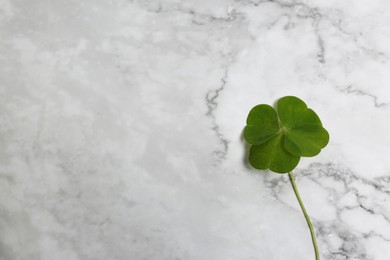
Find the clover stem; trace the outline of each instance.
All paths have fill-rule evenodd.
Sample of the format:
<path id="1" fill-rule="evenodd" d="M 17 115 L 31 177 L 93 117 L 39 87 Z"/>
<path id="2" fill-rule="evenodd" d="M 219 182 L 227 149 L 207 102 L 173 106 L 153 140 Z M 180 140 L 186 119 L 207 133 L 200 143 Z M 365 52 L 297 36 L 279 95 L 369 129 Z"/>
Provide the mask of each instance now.
<path id="1" fill-rule="evenodd" d="M 310 230 L 311 237 L 315 252 L 315 258 L 316 260 L 320 260 L 320 256 L 317 243 L 315 234 L 314 229 L 306 210 L 299 193 L 296 185 L 294 176 L 292 172 L 289 172 L 289 178 L 290 178 L 293 189 L 302 211 L 306 220 L 307 223 Z"/>

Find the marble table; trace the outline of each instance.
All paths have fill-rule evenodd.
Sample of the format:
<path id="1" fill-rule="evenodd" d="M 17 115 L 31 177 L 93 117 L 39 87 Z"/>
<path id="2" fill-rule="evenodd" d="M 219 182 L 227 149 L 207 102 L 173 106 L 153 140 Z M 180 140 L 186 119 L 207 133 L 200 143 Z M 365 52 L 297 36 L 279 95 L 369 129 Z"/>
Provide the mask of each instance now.
<path id="1" fill-rule="evenodd" d="M 386 0 L 364 1 L 319 1 L 200 0 L 134 1 L 130 0 L 36 1 L 0 0 L 0 260 L 214 260 L 315 260 L 309 231 L 286 175 L 251 169 L 246 161 L 247 145 L 241 136 L 248 111 L 258 103 L 273 103 L 282 96 L 293 95 L 300 97 L 319 114 L 331 137 L 329 145 L 315 158 L 303 158 L 295 171 L 298 186 L 316 230 L 322 260 L 390 260 L 390 2 Z"/>

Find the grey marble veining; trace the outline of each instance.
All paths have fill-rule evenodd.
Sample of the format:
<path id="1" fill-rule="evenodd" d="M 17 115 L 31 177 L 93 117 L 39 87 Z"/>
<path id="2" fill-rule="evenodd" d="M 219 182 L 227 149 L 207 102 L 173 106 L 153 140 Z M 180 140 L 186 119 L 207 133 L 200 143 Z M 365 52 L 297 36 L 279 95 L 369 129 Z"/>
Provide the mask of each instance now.
<path id="1" fill-rule="evenodd" d="M 230 0 L 196 1 L 131 1 L 127 0 L 95 1 L 36 1 L 0 0 L 0 260 L 57 260 L 117 259 L 174 260 L 314 259 L 310 235 L 287 176 L 252 170 L 245 160 L 247 149 L 242 133 L 248 111 L 258 103 L 274 103 L 280 96 L 297 95 L 319 114 L 331 137 L 330 143 L 317 157 L 302 159 L 296 171 L 297 184 L 315 227 L 322 260 L 390 260 L 390 109 L 390 2 L 383 0 L 369 1 L 234 1 Z"/>

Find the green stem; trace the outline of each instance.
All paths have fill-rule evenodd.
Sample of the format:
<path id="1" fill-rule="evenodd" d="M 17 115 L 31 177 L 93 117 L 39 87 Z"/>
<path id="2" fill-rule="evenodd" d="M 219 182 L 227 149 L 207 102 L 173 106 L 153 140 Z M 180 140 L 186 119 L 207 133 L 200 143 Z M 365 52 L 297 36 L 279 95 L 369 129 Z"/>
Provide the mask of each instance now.
<path id="1" fill-rule="evenodd" d="M 308 215 L 301 198 L 296 185 L 294 176 L 292 172 L 289 172 L 289 176 L 291 181 L 292 186 L 303 213 L 307 223 L 309 227 L 313 245 L 314 247 L 316 260 L 320 260 L 320 256 L 317 243 L 315 234 L 313 226 Z"/>

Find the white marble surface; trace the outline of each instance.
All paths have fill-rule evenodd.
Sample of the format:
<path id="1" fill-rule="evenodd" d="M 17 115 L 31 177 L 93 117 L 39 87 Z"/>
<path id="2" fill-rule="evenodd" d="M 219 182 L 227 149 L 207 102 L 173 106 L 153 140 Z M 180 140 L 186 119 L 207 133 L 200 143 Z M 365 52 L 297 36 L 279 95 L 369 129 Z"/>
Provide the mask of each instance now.
<path id="1" fill-rule="evenodd" d="M 102 1 L 0 0 L 0 260 L 93 260 L 97 259 L 162 260 L 315 260 L 309 232 L 286 176 L 252 170 L 245 163 L 246 146 L 241 136 L 248 110 L 258 103 L 272 103 L 285 94 L 299 96 L 320 115 L 331 136 L 331 141 L 318 157 L 303 159 L 296 170 L 297 182 L 316 229 L 322 260 L 390 260 L 390 2 L 386 0 L 306 1 L 157 0 L 147 1 L 114 0 Z"/>

